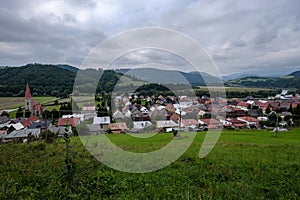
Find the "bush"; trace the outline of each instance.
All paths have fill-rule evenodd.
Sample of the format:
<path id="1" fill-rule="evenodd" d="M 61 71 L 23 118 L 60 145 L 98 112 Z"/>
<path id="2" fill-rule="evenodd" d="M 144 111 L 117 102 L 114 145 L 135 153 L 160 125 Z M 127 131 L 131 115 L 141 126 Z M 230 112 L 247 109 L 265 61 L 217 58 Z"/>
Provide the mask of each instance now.
<path id="1" fill-rule="evenodd" d="M 57 133 L 54 133 L 48 130 L 46 130 L 41 133 L 41 138 L 47 143 L 51 143 L 55 142 L 56 139 L 58 135 Z"/>

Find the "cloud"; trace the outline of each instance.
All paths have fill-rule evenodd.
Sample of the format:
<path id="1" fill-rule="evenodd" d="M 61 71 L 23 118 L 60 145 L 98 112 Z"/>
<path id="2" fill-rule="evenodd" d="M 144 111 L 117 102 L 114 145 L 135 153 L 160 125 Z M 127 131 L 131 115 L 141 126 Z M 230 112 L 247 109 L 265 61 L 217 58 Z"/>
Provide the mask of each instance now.
<path id="1" fill-rule="evenodd" d="M 130 0 L 126 1 L 116 0 L 105 0 L 101 1 L 91 0 L 36 0 L 30 1 L 20 0 L 0 1 L 0 65 L 19 65 L 31 62 L 66 63 L 79 66 L 91 49 L 108 37 L 128 29 L 152 26 L 170 28 L 188 35 L 201 44 L 213 58 L 223 74 L 238 73 L 251 70 L 259 73 L 263 71 L 271 73 L 275 67 L 278 73 L 284 73 L 288 69 L 299 69 L 300 63 L 299 55 L 300 51 L 300 28 L 299 1 L 291 1 L 287 2 L 283 0 L 267 1 L 244 1 L 222 0 L 218 1 L 204 0 L 200 1 L 188 0 L 168 0 L 164 1 L 158 0 L 149 1 L 143 0 Z M 168 58 L 165 63 L 171 65 L 182 66 L 182 62 L 174 57 L 152 51 L 146 53 L 138 52 L 134 55 L 123 58 L 123 62 L 128 66 L 132 63 L 136 63 L 138 59 L 163 61 L 162 57 Z M 135 38 L 139 40 L 144 38 Z"/>

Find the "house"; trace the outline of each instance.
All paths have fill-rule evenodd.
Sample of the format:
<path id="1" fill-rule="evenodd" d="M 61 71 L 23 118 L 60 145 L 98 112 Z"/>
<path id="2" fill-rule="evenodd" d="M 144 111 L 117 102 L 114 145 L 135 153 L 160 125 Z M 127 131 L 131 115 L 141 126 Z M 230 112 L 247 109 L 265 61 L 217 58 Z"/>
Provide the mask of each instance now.
<path id="1" fill-rule="evenodd" d="M 83 122 L 84 122 L 84 114 L 71 114 L 67 115 L 63 115 L 62 118 L 80 118 L 80 121 Z"/>
<path id="2" fill-rule="evenodd" d="M 81 114 L 84 114 L 84 119 L 91 119 L 95 116 L 96 112 L 96 108 L 94 104 L 89 104 L 87 103 L 83 105 L 82 108 Z"/>
<path id="3" fill-rule="evenodd" d="M 247 125 L 247 123 L 243 121 L 236 119 L 230 118 L 225 119 L 219 121 L 223 123 L 223 127 L 226 128 L 226 127 L 241 128 L 245 128 Z"/>
<path id="4" fill-rule="evenodd" d="M 27 119 L 23 117 L 20 117 L 12 120 L 11 120 L 9 124 L 14 124 L 25 121 Z"/>
<path id="5" fill-rule="evenodd" d="M 57 126 L 70 126 L 74 127 L 78 125 L 80 122 L 80 118 L 59 118 L 58 121 Z"/>
<path id="6" fill-rule="evenodd" d="M 149 121 L 134 121 L 133 124 L 133 128 L 136 129 L 144 129 L 144 128 L 152 125 L 153 124 Z"/>
<path id="7" fill-rule="evenodd" d="M 248 127 L 258 126 L 258 124 L 260 120 L 256 118 L 248 116 L 243 116 L 245 117 L 238 117 L 237 119 L 241 121 L 246 122 Z"/>
<path id="8" fill-rule="evenodd" d="M 150 118 L 147 111 L 147 113 L 144 113 L 137 109 L 133 110 L 132 111 L 132 117 L 133 121 L 150 121 Z"/>
<path id="9" fill-rule="evenodd" d="M 107 130 L 107 127 L 104 131 L 103 127 L 102 129 L 99 124 L 87 124 L 87 126 L 89 130 L 90 133 L 93 133 L 99 135 L 97 134 L 101 134 L 105 133 L 105 130 Z"/>
<path id="10" fill-rule="evenodd" d="M 8 140 L 16 140 L 21 141 L 28 138 L 30 135 L 34 136 L 35 139 L 39 139 L 37 138 L 39 137 L 41 132 L 40 129 L 25 129 L 21 130 L 15 130 L 8 134 L 3 137 L 3 138 L 5 141 Z"/>
<path id="11" fill-rule="evenodd" d="M 185 130 L 185 131 L 189 131 L 189 130 L 197 128 L 199 126 L 199 122 L 197 120 L 193 119 L 182 119 L 181 122 L 180 126 L 186 129 Z"/>
<path id="12" fill-rule="evenodd" d="M 113 118 L 116 120 L 122 120 L 126 117 L 125 116 L 121 111 L 117 110 L 117 111 L 113 113 Z"/>
<path id="13" fill-rule="evenodd" d="M 210 118 L 206 119 L 201 119 L 199 120 L 199 124 L 202 125 L 206 126 L 211 129 L 220 128 L 222 128 L 222 123 L 219 121 L 213 118 L 208 119 Z"/>
<path id="14" fill-rule="evenodd" d="M 170 118 L 170 120 L 171 120 L 177 123 L 178 122 L 180 118 L 180 114 L 176 113 L 173 113 Z"/>
<path id="15" fill-rule="evenodd" d="M 157 121 L 156 123 L 156 127 L 159 129 L 163 129 L 167 132 L 168 132 L 175 128 L 177 128 L 180 126 L 177 123 L 171 120 L 164 120 L 162 121 Z"/>
<path id="16" fill-rule="evenodd" d="M 7 123 L 11 120 L 6 116 L 0 116 L 0 125 L 2 125 Z"/>
<path id="17" fill-rule="evenodd" d="M 24 127 L 24 128 L 28 127 L 34 122 L 40 121 L 39 120 L 39 118 L 35 116 L 32 116 L 28 118 L 27 119 L 22 121 L 21 123 Z"/>
<path id="18" fill-rule="evenodd" d="M 269 105 L 269 103 L 270 102 L 266 101 L 258 100 L 260 101 L 256 101 L 255 104 L 261 109 L 265 112 L 267 109 Z"/>
<path id="19" fill-rule="evenodd" d="M 55 126 L 53 125 L 51 123 L 47 129 L 49 131 L 53 133 L 57 134 L 58 137 L 64 137 L 65 132 L 69 133 L 67 134 L 72 134 L 72 130 L 71 126 L 67 127 L 62 126 L 57 127 L 59 126 Z M 66 129 L 67 128 L 67 131 Z"/>
<path id="20" fill-rule="evenodd" d="M 21 122 L 19 122 L 15 124 L 10 124 L 6 126 L 7 128 L 7 132 L 8 134 L 15 130 L 19 130 L 24 129 L 24 127 Z"/>
<path id="21" fill-rule="evenodd" d="M 230 111 L 229 109 L 226 113 L 227 116 L 230 117 L 234 118 L 240 116 L 244 116 L 246 115 L 246 111 L 241 109 L 242 108 L 233 107 L 232 106 Z"/>
<path id="22" fill-rule="evenodd" d="M 34 121 L 36 122 L 32 122 L 28 127 L 28 129 L 36 129 L 38 128 L 42 130 L 46 130 L 51 124 L 51 121 Z"/>
<path id="23" fill-rule="evenodd" d="M 241 109 L 247 111 L 249 106 L 251 105 L 249 104 L 248 103 L 243 101 L 239 101 L 237 105 L 236 106 L 236 107 Z"/>
<path id="24" fill-rule="evenodd" d="M 259 108 L 255 109 L 249 109 L 248 111 L 248 115 L 250 115 L 252 117 L 259 117 L 263 116 L 263 110 Z"/>
<path id="25" fill-rule="evenodd" d="M 2 128 L 6 129 L 4 128 L 9 124 L 10 120 L 7 116 L 1 116 L 0 119 L 0 129 L 4 129 Z"/>
<path id="26" fill-rule="evenodd" d="M 129 130 L 127 127 L 126 123 L 111 123 L 108 125 L 108 129 L 113 133 L 124 133 Z"/>
<path id="27" fill-rule="evenodd" d="M 94 116 L 93 124 L 96 125 L 98 125 L 101 130 L 106 130 L 108 129 L 108 125 L 111 123 L 110 118 L 109 116 L 100 117 Z"/>

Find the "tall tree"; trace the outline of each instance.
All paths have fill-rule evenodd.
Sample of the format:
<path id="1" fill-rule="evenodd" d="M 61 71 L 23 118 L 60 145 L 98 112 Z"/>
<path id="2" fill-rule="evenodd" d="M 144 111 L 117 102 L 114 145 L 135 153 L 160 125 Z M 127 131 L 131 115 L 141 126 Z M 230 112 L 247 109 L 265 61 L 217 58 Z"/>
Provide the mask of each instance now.
<path id="1" fill-rule="evenodd" d="M 20 107 L 19 107 L 16 113 L 16 118 L 24 117 L 24 113 L 22 108 Z"/>
<path id="2" fill-rule="evenodd" d="M 29 118 L 31 115 L 31 114 L 30 110 L 25 110 L 25 118 Z"/>

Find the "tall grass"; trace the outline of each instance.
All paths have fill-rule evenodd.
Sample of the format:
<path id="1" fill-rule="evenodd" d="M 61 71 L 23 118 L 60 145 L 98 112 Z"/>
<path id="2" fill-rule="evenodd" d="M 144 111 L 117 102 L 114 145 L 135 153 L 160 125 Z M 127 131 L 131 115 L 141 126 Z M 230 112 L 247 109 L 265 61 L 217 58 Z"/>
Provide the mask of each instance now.
<path id="1" fill-rule="evenodd" d="M 71 143 L 73 150 L 77 154 L 72 158 L 76 165 L 76 174 L 72 182 L 72 189 L 65 187 L 64 180 L 65 143 L 59 140 L 53 144 L 48 144 L 41 142 L 36 142 L 28 144 L 22 144 L 0 145 L 0 199 L 129 199 L 300 199 L 300 129 L 294 129 L 293 131 L 281 133 L 279 137 L 273 137 L 271 132 L 265 131 L 224 131 L 218 143 L 211 153 L 203 159 L 198 159 L 198 153 L 204 137 L 204 132 L 198 133 L 193 143 L 186 153 L 175 162 L 163 169 L 154 172 L 141 174 L 133 174 L 116 171 L 101 164 L 84 148 L 79 138 L 72 138 Z M 116 144 L 129 151 L 144 152 L 151 151 L 162 147 L 172 139 L 172 134 L 160 134 L 148 139 L 139 139 L 126 135 L 109 135 L 110 139 Z"/>

